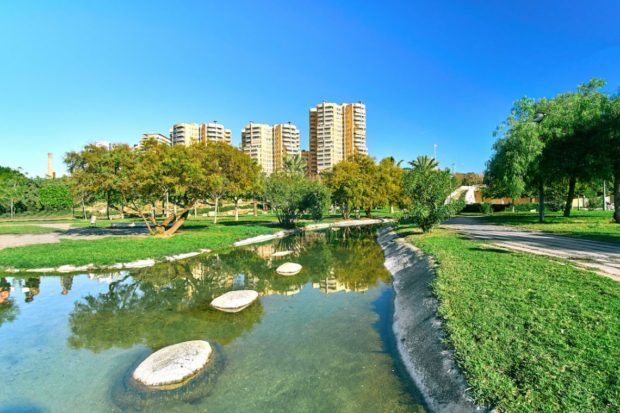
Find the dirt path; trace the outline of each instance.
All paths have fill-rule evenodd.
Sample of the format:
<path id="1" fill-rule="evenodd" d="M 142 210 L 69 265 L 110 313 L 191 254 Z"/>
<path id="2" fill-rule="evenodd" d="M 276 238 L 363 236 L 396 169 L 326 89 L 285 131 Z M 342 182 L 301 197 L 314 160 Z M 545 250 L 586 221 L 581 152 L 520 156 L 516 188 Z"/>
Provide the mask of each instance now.
<path id="1" fill-rule="evenodd" d="M 0 235 L 0 249 L 39 244 L 59 243 L 61 239 L 82 240 L 88 240 L 99 239 L 111 236 L 127 236 L 146 235 L 146 229 L 140 227 L 102 228 L 72 228 L 70 224 L 38 224 L 38 226 L 45 226 L 58 229 L 63 232 L 56 232 L 41 234 L 6 234 Z"/>
<path id="2" fill-rule="evenodd" d="M 483 217 L 456 217 L 444 223 L 442 227 L 455 230 L 471 238 L 490 241 L 496 246 L 513 250 L 554 257 L 568 260 L 578 265 L 594 270 L 603 275 L 620 282 L 620 246 L 613 244 L 536 231 L 527 230 L 511 227 L 485 223 Z"/>

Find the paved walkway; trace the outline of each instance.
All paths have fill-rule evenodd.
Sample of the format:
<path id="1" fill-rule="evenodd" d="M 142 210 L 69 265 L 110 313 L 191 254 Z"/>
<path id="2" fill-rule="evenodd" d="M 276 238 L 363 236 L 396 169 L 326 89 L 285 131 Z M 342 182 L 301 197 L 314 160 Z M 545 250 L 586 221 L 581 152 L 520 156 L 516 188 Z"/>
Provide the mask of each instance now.
<path id="1" fill-rule="evenodd" d="M 593 270 L 616 281 L 620 281 L 620 245 L 564 236 L 556 234 L 527 230 L 506 226 L 490 224 L 486 223 L 483 217 L 456 217 L 444 223 L 443 227 L 455 230 L 472 238 L 490 241 L 496 246 L 518 251 L 566 259 L 576 264 Z"/>

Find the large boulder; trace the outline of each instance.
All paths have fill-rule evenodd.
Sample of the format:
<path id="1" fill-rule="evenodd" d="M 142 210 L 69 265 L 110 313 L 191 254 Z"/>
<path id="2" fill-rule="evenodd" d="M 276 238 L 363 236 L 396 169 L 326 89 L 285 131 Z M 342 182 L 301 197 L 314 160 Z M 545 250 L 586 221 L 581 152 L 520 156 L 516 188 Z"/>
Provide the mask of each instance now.
<path id="1" fill-rule="evenodd" d="M 235 313 L 240 311 L 246 308 L 258 298 L 258 292 L 251 290 L 237 290 L 228 292 L 216 298 L 211 302 L 211 306 L 218 310 L 226 312 Z"/>
<path id="2" fill-rule="evenodd" d="M 180 343 L 165 347 L 155 352 L 145 359 L 135 370 L 132 376 L 134 380 L 146 386 L 153 387 L 171 386 L 176 384 L 180 385 L 203 369 L 211 357 L 212 349 L 208 342 L 201 340 L 195 340 Z"/>
<path id="3" fill-rule="evenodd" d="M 302 266 L 300 264 L 288 262 L 279 266 L 276 270 L 278 274 L 286 276 L 290 276 L 294 275 L 298 273 L 302 270 Z"/>

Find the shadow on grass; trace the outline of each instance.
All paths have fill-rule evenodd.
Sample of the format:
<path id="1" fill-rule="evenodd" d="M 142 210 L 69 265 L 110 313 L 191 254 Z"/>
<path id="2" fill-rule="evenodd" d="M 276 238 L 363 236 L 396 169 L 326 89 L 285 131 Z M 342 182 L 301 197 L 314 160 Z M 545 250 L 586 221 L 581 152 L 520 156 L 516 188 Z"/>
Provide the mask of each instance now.
<path id="1" fill-rule="evenodd" d="M 487 252 L 497 253 L 506 254 L 512 254 L 512 252 L 507 250 L 497 248 L 476 246 L 477 247 L 471 247 L 468 249 L 472 251 Z"/>

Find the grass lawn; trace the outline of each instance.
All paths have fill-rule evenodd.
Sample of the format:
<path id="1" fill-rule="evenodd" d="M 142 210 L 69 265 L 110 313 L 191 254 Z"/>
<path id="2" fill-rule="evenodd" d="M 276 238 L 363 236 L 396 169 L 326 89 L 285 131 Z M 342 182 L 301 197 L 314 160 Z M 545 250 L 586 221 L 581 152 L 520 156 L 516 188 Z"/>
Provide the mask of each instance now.
<path id="1" fill-rule="evenodd" d="M 612 222 L 613 211 L 583 211 L 573 210 L 570 217 L 563 217 L 561 212 L 546 212 L 545 223 L 542 224 L 538 223 L 538 214 L 526 212 L 522 213 L 498 213 L 486 216 L 485 219 L 490 222 L 499 224 L 515 226 L 535 230 L 557 233 L 570 236 L 586 238 L 602 241 L 616 243 L 620 243 L 620 224 L 616 224 Z"/>
<path id="2" fill-rule="evenodd" d="M 465 373 L 473 395 L 478 403 L 497 408 L 502 412 L 620 412 L 620 283 L 548 258 L 494 249 L 489 244 L 465 239 L 452 232 L 441 230 L 425 235 L 417 234 L 409 227 L 400 227 L 401 234 L 438 261 L 438 275 L 433 287 L 440 302 L 439 310 L 459 362 Z"/>
<path id="3" fill-rule="evenodd" d="M 278 227 L 265 224 L 241 225 L 222 224 L 205 226 L 204 222 L 201 227 L 188 223 L 188 228 L 168 238 L 146 236 L 138 237 L 110 237 L 93 240 L 61 240 L 60 243 L 32 245 L 0 250 L 0 268 L 14 267 L 19 268 L 30 268 L 53 267 L 64 265 L 83 265 L 91 263 L 98 265 L 104 265 L 150 258 L 159 259 L 165 256 L 199 250 L 204 248 L 215 249 L 230 246 L 233 242 L 245 238 L 277 231 Z"/>
<path id="4" fill-rule="evenodd" d="M 39 226 L 35 225 L 0 225 L 0 235 L 15 234 L 42 234 L 55 232 L 60 230 L 54 228 L 44 227 Z"/>

